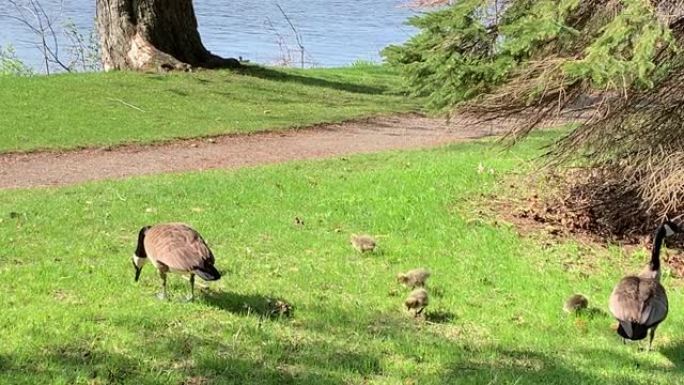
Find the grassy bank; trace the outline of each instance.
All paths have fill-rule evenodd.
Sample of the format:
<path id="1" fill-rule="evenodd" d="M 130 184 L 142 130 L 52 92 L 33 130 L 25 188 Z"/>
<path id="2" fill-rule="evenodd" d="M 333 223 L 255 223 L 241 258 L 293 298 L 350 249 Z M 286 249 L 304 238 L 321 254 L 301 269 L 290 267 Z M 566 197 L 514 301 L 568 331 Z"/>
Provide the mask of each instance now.
<path id="1" fill-rule="evenodd" d="M 25 384 L 247 384 L 602 384 L 674 384 L 681 380 L 684 358 L 684 303 L 680 282 L 666 277 L 672 312 L 660 329 L 652 353 L 639 352 L 635 345 L 624 346 L 611 329 L 612 319 L 604 313 L 610 289 L 623 272 L 641 267 L 647 253 L 626 257 L 618 250 L 581 246 L 572 242 L 550 244 L 519 236 L 512 226 L 478 216 L 483 197 L 505 193 L 504 174 L 526 171 L 542 140 L 538 138 L 511 152 L 501 152 L 481 143 L 463 144 L 430 151 L 398 152 L 313 162 L 302 162 L 230 172 L 219 171 L 150 177 L 58 189 L 0 192 L 0 308 L 0 383 Z M 148 265 L 137 285 L 129 258 L 140 226 L 170 220 L 189 222 L 202 232 L 212 246 L 225 277 L 192 303 L 181 302 L 188 282 L 173 276 L 171 282 L 172 301 L 158 302 L 159 278 Z M 413 320 L 400 306 L 407 292 L 394 282 L 395 273 L 419 266 L 430 267 L 432 301 L 425 322 Z M 564 299 L 573 292 L 585 292 L 598 310 L 578 318 L 565 316 L 560 309 Z M 368 232 L 379 237 L 380 252 L 373 255 L 357 255 L 348 244 L 349 233 Z M 293 303 L 293 318 L 268 318 L 268 300 L 277 298 Z M 478 173 L 480 163 L 496 172 Z"/>
<path id="2" fill-rule="evenodd" d="M 391 93 L 400 78 L 384 66 L 360 65 L 353 67 L 334 69 L 286 70 L 247 68 L 239 73 L 227 71 L 203 71 L 195 73 L 153 74 L 119 73 L 71 74 L 44 77 L 0 77 L 0 152 L 46 149 L 66 149 L 91 146 L 108 146 L 131 142 L 146 143 L 162 140 L 305 126 L 321 122 L 334 122 L 381 113 L 409 111 L 417 108 L 416 102 Z"/>

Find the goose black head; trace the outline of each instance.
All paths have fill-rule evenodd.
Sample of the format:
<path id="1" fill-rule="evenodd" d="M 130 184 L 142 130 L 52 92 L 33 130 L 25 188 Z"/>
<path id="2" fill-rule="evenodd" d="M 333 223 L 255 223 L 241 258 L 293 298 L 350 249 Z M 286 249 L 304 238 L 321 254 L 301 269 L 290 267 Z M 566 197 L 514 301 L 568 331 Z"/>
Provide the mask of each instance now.
<path id="1" fill-rule="evenodd" d="M 665 232 L 665 236 L 667 236 L 668 237 L 682 232 L 681 228 L 676 224 L 668 219 L 666 219 L 664 223 L 663 222 L 662 227 Z"/>
<path id="2" fill-rule="evenodd" d="M 145 226 L 139 230 L 138 241 L 136 249 L 134 254 L 132 258 L 132 263 L 135 269 L 135 281 L 138 282 L 142 268 L 147 261 L 147 256 L 146 251 L 144 245 L 144 241 L 146 233 L 150 228 L 152 226 Z"/>

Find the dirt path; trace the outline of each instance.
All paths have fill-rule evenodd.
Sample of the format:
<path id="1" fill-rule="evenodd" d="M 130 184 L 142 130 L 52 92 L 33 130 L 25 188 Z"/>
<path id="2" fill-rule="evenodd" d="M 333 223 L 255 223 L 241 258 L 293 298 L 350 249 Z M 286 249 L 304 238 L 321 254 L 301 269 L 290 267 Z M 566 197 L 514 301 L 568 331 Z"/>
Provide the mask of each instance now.
<path id="1" fill-rule="evenodd" d="M 185 140 L 151 146 L 129 145 L 110 150 L 102 149 L 90 149 L 62 152 L 42 152 L 27 154 L 12 154 L 0 155 L 0 189 L 60 186 L 95 180 L 124 178 L 137 175 L 221 168 L 235 168 L 303 159 L 322 158 L 347 154 L 376 152 L 385 150 L 429 147 L 462 140 L 482 137 L 496 132 L 479 128 L 448 127 L 443 120 L 413 115 L 390 116 L 340 124 L 324 125 L 297 131 L 225 136 L 208 139 Z"/>

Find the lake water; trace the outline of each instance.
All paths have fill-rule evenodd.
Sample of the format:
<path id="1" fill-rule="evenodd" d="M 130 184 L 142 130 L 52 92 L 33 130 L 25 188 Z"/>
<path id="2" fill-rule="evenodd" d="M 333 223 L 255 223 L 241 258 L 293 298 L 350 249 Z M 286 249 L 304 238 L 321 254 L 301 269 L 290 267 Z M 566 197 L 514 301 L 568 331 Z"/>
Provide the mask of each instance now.
<path id="1" fill-rule="evenodd" d="M 237 1 L 215 0 L 195 0 L 194 4 L 203 41 L 210 51 L 225 57 L 242 57 L 255 63 L 274 64 L 289 61 L 295 65 L 299 64 L 299 51 L 294 35 L 276 4 L 281 6 L 302 36 L 307 66 L 329 67 L 346 65 L 358 60 L 380 62 L 379 50 L 391 43 L 400 43 L 410 37 L 415 31 L 403 23 L 414 12 L 402 6 L 405 0 L 249 0 Z M 26 27 L 16 20 L 0 16 L 0 46 L 14 45 L 20 59 L 36 68 L 40 68 L 41 54 L 35 45 L 36 39 Z M 85 35 L 93 28 L 96 0 L 64 0 L 60 20 L 71 20 Z M 40 0 L 49 15 L 58 15 L 60 0 Z M 0 0 L 0 15 L 7 13 L 17 14 L 7 0 Z M 61 51 L 66 54 L 66 43 L 62 42 Z"/>

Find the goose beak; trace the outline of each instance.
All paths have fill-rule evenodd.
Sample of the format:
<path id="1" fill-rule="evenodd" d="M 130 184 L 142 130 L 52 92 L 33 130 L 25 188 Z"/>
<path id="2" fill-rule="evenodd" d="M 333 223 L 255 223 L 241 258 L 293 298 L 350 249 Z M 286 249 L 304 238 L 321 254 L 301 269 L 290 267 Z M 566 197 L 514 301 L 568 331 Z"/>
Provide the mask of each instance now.
<path id="1" fill-rule="evenodd" d="M 133 261 L 133 265 L 135 269 L 135 282 L 138 282 L 142 268 L 139 268 Z"/>

